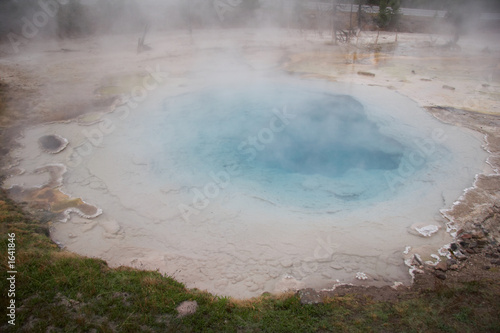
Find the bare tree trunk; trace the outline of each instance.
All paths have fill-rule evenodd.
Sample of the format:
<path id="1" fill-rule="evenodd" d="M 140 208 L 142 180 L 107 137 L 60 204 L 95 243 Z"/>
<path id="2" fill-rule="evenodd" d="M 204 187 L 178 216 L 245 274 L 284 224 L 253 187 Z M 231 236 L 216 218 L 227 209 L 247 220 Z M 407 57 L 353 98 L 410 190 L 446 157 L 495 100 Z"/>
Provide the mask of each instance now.
<path id="1" fill-rule="evenodd" d="M 320 4 L 318 2 L 316 9 L 317 13 L 315 19 L 315 27 L 319 36 L 322 38 L 323 37 L 322 24 L 322 13 Z"/>
<path id="2" fill-rule="evenodd" d="M 335 20 L 336 16 L 336 11 L 337 7 L 336 6 L 336 0 L 332 0 L 332 42 L 335 46 L 337 44 L 336 31 L 336 24 Z"/>
<path id="3" fill-rule="evenodd" d="M 138 42 L 137 53 L 141 53 L 141 52 L 150 50 L 152 48 L 145 44 L 145 39 L 150 27 L 148 22 L 145 26 L 144 31 L 142 37 L 139 38 Z"/>
<path id="4" fill-rule="evenodd" d="M 358 18 L 357 16 L 358 22 L 358 29 L 361 30 L 361 25 L 362 21 L 361 23 L 362 6 L 364 2 L 363 0 L 359 0 L 358 5 Z"/>
<path id="5" fill-rule="evenodd" d="M 350 18 L 349 30 L 352 31 L 352 20 L 353 8 L 354 0 L 351 0 Z"/>

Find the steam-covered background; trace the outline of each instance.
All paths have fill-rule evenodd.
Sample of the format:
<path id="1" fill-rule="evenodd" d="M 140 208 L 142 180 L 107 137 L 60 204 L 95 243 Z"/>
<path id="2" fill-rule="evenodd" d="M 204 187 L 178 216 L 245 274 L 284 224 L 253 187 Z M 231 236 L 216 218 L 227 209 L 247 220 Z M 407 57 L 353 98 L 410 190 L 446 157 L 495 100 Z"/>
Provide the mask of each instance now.
<path id="1" fill-rule="evenodd" d="M 296 0 L 119 0 L 0 0 L 0 35 L 2 39 L 28 38 L 32 35 L 64 38 L 109 33 L 126 33 L 143 31 L 146 24 L 155 30 L 216 28 L 221 27 L 258 27 L 267 26 L 290 27 L 303 27 L 305 20 L 319 21 L 323 18 L 317 12 L 327 12 L 332 3 L 350 5 L 378 6 L 397 10 L 401 8 L 416 8 L 447 11 L 447 20 L 455 24 L 464 24 L 464 22 L 478 20 L 482 13 L 500 12 L 500 1 L 496 0 L 330 0 L 318 1 Z M 380 28 L 380 21 L 375 24 L 367 28 Z M 329 20 L 323 19 L 327 25 Z"/>

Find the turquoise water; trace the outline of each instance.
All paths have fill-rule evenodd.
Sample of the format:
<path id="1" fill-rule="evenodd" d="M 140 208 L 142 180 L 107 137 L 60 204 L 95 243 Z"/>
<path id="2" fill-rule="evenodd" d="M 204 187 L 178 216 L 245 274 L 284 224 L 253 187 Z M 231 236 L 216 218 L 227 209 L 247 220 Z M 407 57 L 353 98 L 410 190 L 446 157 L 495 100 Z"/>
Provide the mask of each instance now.
<path id="1" fill-rule="evenodd" d="M 162 109 L 150 121 L 146 135 L 159 145 L 151 162 L 153 175 L 165 181 L 177 180 L 187 186 L 194 186 L 215 181 L 223 191 L 251 192 L 257 197 L 275 204 L 281 204 L 304 208 L 334 208 L 340 203 L 371 199 L 381 194 L 386 197 L 394 194 L 389 188 L 386 173 L 399 169 L 406 150 L 411 150 L 411 142 L 407 145 L 398 138 L 382 133 L 376 121 L 370 119 L 368 110 L 352 96 L 274 85 L 250 86 L 227 89 L 207 89 L 164 99 Z"/>

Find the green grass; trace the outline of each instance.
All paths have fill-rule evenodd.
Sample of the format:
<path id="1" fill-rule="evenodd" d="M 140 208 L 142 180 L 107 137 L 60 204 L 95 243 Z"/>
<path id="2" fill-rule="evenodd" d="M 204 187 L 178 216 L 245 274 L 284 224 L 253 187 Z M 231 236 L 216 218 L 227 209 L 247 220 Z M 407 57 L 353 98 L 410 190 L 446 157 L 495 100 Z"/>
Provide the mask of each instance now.
<path id="1" fill-rule="evenodd" d="M 7 306 L 7 233 L 15 232 L 16 236 L 16 262 L 17 266 L 16 295 L 17 314 L 15 327 L 7 325 L 6 316 L 2 317 L 0 329 L 21 332 L 45 332 L 49 330 L 66 332 L 308 332 L 500 332 L 499 282 L 493 281 L 476 281 L 453 286 L 442 286 L 435 290 L 429 290 L 396 302 L 375 302 L 368 298 L 352 295 L 327 299 L 323 305 L 302 305 L 298 297 L 293 294 L 274 296 L 266 294 L 252 300 L 240 301 L 214 296 L 204 292 L 186 289 L 182 284 L 157 272 L 136 270 L 125 268 L 111 269 L 101 260 L 81 257 L 61 250 L 48 238 L 47 224 L 26 214 L 2 192 L 0 196 L 0 234 L 2 274 L 0 281 L 2 296 L 0 305 L 4 310 Z M 193 315 L 177 319 L 176 307 L 185 300 L 196 300 L 199 305 L 198 311 Z"/>

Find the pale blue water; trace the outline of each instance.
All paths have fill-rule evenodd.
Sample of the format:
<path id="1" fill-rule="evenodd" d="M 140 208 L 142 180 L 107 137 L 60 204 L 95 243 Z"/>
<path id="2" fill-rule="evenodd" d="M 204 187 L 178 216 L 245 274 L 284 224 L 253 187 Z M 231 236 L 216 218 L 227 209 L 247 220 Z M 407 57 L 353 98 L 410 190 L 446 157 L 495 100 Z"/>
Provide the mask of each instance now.
<path id="1" fill-rule="evenodd" d="M 340 203 L 371 199 L 383 193 L 386 197 L 393 194 L 389 189 L 385 173 L 399 168 L 406 150 L 411 150 L 411 144 L 406 145 L 395 138 L 382 133 L 377 123 L 368 117 L 368 110 L 353 97 L 305 89 L 298 89 L 291 86 L 266 85 L 262 86 L 231 87 L 231 89 L 208 89 L 165 99 L 161 112 L 155 112 L 156 118 L 150 119 L 146 135 L 158 143 L 157 152 L 151 164 L 154 176 L 167 181 L 177 181 L 187 186 L 199 186 L 214 180 L 219 183 L 224 191 L 251 192 L 253 196 L 278 204 L 298 206 L 304 208 L 334 208 Z"/>

